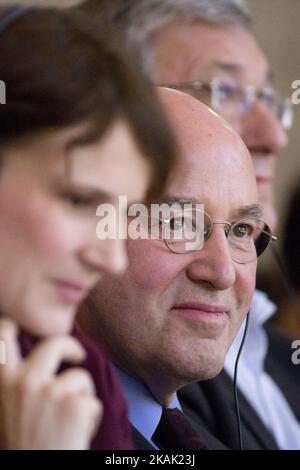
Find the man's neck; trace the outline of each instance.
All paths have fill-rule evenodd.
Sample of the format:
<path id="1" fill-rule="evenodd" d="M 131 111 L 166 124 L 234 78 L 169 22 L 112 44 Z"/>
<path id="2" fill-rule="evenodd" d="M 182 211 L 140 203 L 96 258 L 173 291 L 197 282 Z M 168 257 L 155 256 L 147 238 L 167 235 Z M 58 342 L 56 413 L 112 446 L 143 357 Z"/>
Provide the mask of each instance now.
<path id="1" fill-rule="evenodd" d="M 136 380 L 146 385 L 156 401 L 163 407 L 168 407 L 178 389 L 179 389 L 178 382 L 167 376 L 159 374 L 156 370 L 149 370 L 149 368 L 145 367 L 138 368 L 134 367 L 129 367 L 123 364 L 115 364 L 117 367 Z"/>

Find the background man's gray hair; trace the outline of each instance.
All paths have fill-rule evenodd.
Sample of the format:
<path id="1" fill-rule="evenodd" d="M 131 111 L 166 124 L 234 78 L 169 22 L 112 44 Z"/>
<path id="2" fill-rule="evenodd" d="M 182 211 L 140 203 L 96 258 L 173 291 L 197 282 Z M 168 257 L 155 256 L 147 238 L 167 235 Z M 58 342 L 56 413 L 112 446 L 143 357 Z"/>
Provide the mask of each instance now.
<path id="1" fill-rule="evenodd" d="M 128 47 L 136 53 L 141 66 L 148 75 L 151 70 L 154 58 L 153 56 L 154 52 L 151 47 L 151 38 L 154 33 L 167 25 L 179 20 L 187 21 L 198 20 L 218 25 L 240 25 L 247 28 L 251 22 L 251 15 L 246 0 L 89 0 L 84 4 L 92 11 L 101 10 L 106 15 L 108 20 L 113 22 L 124 31 Z"/>

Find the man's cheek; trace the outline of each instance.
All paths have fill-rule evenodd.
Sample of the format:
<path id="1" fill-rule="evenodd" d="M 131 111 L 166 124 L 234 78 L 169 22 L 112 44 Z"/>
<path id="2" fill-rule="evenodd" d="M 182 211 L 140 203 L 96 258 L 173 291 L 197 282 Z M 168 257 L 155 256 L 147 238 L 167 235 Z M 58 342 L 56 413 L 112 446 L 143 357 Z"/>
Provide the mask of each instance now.
<path id="1" fill-rule="evenodd" d="M 139 240 L 137 241 L 128 241 L 128 250 L 131 272 L 135 279 L 135 283 L 137 283 L 146 290 L 157 288 L 166 288 L 177 276 L 183 268 L 182 265 L 182 261 L 179 265 L 180 256 L 169 252 L 166 252 L 164 248 L 159 245 L 157 241 L 152 241 Z"/>
<path id="2" fill-rule="evenodd" d="M 257 266 L 257 262 L 252 262 L 252 263 L 241 265 L 240 282 L 240 293 L 244 294 L 245 298 L 246 299 L 251 302 L 254 293 L 256 281 Z"/>
<path id="3" fill-rule="evenodd" d="M 169 284 L 171 284 L 174 278 L 174 273 L 169 266 L 162 263 L 157 263 L 157 260 L 148 260 L 148 262 L 141 262 L 139 267 L 135 271 L 135 279 L 136 283 L 138 283 L 140 287 L 146 291 L 163 290 L 167 288 Z"/>

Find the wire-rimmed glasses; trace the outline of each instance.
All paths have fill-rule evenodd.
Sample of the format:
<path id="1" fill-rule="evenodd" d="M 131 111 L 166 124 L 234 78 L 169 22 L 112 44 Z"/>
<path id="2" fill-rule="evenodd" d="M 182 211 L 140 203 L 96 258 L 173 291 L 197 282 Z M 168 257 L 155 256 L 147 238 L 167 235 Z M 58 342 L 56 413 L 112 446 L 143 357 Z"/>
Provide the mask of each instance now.
<path id="1" fill-rule="evenodd" d="M 183 254 L 200 250 L 204 244 L 211 236 L 214 225 L 224 225 L 224 232 L 230 248 L 232 259 L 239 264 L 246 264 L 255 261 L 266 250 L 270 243 L 276 241 L 277 238 L 273 235 L 270 227 L 262 219 L 254 217 L 246 217 L 233 222 L 218 220 L 212 220 L 210 216 L 204 211 L 197 209 L 183 210 L 173 214 L 168 219 L 152 220 L 151 225 L 159 224 L 160 230 L 160 238 L 169 250 L 178 254 Z"/>
<path id="2" fill-rule="evenodd" d="M 242 86 L 235 80 L 231 78 L 215 78 L 209 82 L 198 80 L 182 83 L 160 85 L 170 88 L 181 90 L 206 103 L 226 118 L 230 119 L 231 117 L 240 115 L 249 112 L 257 100 L 264 105 L 279 122 L 285 130 L 292 128 L 294 114 L 292 102 L 290 98 L 282 98 L 272 87 L 264 87 L 259 89 L 251 85 Z"/>

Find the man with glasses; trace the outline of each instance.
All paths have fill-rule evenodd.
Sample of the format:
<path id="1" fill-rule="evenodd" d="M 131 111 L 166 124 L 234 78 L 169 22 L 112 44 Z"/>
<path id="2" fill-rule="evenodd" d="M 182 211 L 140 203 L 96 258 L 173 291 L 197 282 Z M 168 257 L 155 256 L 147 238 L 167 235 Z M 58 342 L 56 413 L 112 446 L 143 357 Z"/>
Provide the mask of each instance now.
<path id="1" fill-rule="evenodd" d="M 174 87 L 188 93 L 210 106 L 223 116 L 243 138 L 252 156 L 256 173 L 259 195 L 268 223 L 274 228 L 276 224 L 276 215 L 273 202 L 273 182 L 277 156 L 287 143 L 286 130 L 291 127 L 293 118 L 291 103 L 289 98 L 281 98 L 271 85 L 272 75 L 267 59 L 256 43 L 251 31 L 251 17 L 245 0 L 113 0 L 87 0 L 82 6 L 88 11 L 106 15 L 109 21 L 113 21 L 124 33 L 129 48 L 135 51 L 141 67 L 155 85 Z"/>
<path id="2" fill-rule="evenodd" d="M 259 200 L 264 209 L 264 217 L 274 230 L 276 226 L 276 213 L 273 201 L 273 183 L 278 155 L 287 143 L 287 130 L 291 127 L 293 115 L 290 100 L 281 98 L 271 85 L 272 73 L 266 58 L 258 46 L 251 32 L 251 17 L 245 0 L 88 0 L 85 5 L 86 10 L 103 14 L 124 31 L 129 49 L 135 50 L 141 67 L 154 83 L 179 89 L 208 104 L 229 121 L 233 128 L 241 135 L 251 154 L 255 169 Z M 275 307 L 263 292 L 256 291 L 251 310 L 248 335 L 239 367 L 239 388 L 242 393 L 240 404 L 245 448 L 269 449 L 278 447 L 284 449 L 300 447 L 300 404 L 299 397 L 300 377 L 290 358 L 290 341 L 265 323 L 275 313 Z M 232 390 L 235 361 L 243 332 L 244 325 L 236 339 L 226 360 L 225 369 L 216 380 L 188 388 L 182 397 L 190 406 L 192 413 L 196 412 L 208 428 L 230 447 L 238 448 L 235 408 Z"/>
<path id="3" fill-rule="evenodd" d="M 194 98 L 178 91 L 163 89 L 160 93 L 166 110 L 174 126 L 179 148 L 178 160 L 173 169 L 165 192 L 159 202 L 171 208 L 169 214 L 158 217 L 149 212 L 149 219 L 142 223 L 140 239 L 128 239 L 129 267 L 121 280 L 107 275 L 92 294 L 80 316 L 81 326 L 105 347 L 117 368 L 128 402 L 130 419 L 134 427 L 138 448 L 156 448 L 168 450 L 219 449 L 226 448 L 195 419 L 185 420 L 176 392 L 186 384 L 214 377 L 222 368 L 227 351 L 249 309 L 255 286 L 257 258 L 267 247 L 272 238 L 271 230 L 262 219 L 262 208 L 258 205 L 255 177 L 250 156 L 242 141 L 226 122 Z M 260 234 L 264 243 L 255 247 Z"/>

